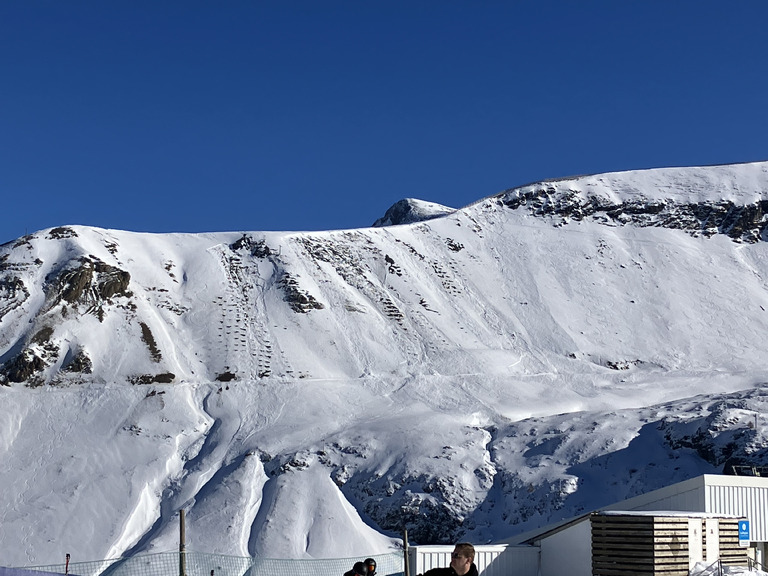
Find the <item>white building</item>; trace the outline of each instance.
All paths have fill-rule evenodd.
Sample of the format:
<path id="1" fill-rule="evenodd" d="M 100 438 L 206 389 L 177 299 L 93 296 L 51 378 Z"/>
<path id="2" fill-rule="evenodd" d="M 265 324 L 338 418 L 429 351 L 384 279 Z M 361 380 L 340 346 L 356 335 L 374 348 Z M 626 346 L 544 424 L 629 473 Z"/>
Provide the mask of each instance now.
<path id="1" fill-rule="evenodd" d="M 684 516 L 690 519 L 690 525 L 703 527 L 700 534 L 694 539 L 694 528 L 690 533 L 690 562 L 711 560 L 718 549 L 710 533 L 721 519 L 737 518 L 749 521 L 749 541 L 739 542 L 749 546 L 748 555 L 763 566 L 768 565 L 768 478 L 748 476 L 704 475 L 610 505 L 593 512 L 625 512 L 627 516 L 645 511 L 659 517 Z M 593 559 L 591 513 L 516 536 L 494 546 L 476 546 L 478 568 L 483 576 L 561 576 L 565 573 L 575 576 L 591 576 Z M 415 576 L 435 566 L 448 566 L 452 547 L 418 546 L 410 550 L 410 573 Z"/>
<path id="2" fill-rule="evenodd" d="M 754 555 L 753 559 L 763 565 L 767 564 L 768 538 L 768 478 L 751 476 L 703 475 L 698 477 L 659 489 L 603 508 L 604 510 L 650 511 L 655 510 L 689 512 L 723 516 L 734 516 L 748 519 L 750 528 L 750 540 Z"/>

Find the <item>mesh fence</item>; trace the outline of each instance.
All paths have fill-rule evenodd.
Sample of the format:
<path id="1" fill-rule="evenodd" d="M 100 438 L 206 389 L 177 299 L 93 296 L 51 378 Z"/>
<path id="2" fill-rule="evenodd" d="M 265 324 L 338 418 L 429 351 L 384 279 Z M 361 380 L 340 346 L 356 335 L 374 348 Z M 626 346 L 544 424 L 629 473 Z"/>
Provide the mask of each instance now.
<path id="1" fill-rule="evenodd" d="M 24 567 L 24 570 L 65 574 L 72 576 L 293 576 L 305 574 L 323 574 L 329 576 L 341 576 L 352 568 L 354 563 L 370 557 L 377 561 L 377 576 L 402 576 L 404 572 L 404 563 L 402 554 L 395 553 L 342 559 L 272 559 L 257 557 L 239 557 L 186 551 L 183 555 L 178 552 L 160 553 L 108 560 L 39 566 Z"/>

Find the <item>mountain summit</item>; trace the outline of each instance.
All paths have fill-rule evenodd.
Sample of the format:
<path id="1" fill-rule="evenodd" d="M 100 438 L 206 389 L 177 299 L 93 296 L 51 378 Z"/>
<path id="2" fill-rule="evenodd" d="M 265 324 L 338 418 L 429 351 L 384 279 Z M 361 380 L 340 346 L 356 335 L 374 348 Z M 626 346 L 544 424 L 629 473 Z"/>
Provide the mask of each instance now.
<path id="1" fill-rule="evenodd" d="M 373 227 L 379 227 L 414 223 L 428 220 L 449 214 L 456 210 L 442 205 L 410 198 L 406 198 L 397 202 L 388 209 L 383 217 L 378 219 L 373 223 Z"/>
<path id="2" fill-rule="evenodd" d="M 178 509 L 187 509 L 189 546 L 201 551 L 273 557 L 350 557 L 388 551 L 404 526 L 415 542 L 493 541 L 688 477 L 766 462 L 766 330 L 768 326 L 768 257 L 764 214 L 768 205 L 768 162 L 737 165 L 624 172 L 549 181 L 511 189 L 458 210 L 408 200 L 369 229 L 305 233 L 141 234 L 79 226 L 46 229 L 0 247 L 0 386 L 5 408 L 0 417 L 4 494 L 0 540 L 7 565 L 52 563 L 69 551 L 87 560 L 175 548 Z"/>

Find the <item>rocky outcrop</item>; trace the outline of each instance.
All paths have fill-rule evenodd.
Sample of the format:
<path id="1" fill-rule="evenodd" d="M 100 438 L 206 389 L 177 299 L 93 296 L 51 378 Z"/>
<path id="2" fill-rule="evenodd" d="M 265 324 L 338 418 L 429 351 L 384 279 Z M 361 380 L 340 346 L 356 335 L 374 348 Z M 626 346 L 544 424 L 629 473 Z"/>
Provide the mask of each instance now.
<path id="1" fill-rule="evenodd" d="M 58 239 L 75 238 L 79 236 L 76 231 L 69 227 L 63 226 L 51 229 L 48 234 L 48 239 Z"/>
<path id="2" fill-rule="evenodd" d="M 29 292 L 23 281 L 19 278 L 14 276 L 4 278 L 0 278 L 0 321 L 7 314 L 16 309 L 29 297 Z"/>
<path id="3" fill-rule="evenodd" d="M 24 349 L 21 353 L 2 366 L 0 370 L 0 383 L 6 384 L 10 382 L 13 383 L 19 383 L 28 381 L 35 375 L 45 369 L 47 365 L 43 359 L 29 349 Z"/>
<path id="4" fill-rule="evenodd" d="M 284 294 L 284 299 L 289 305 L 293 311 L 300 313 L 306 313 L 314 309 L 323 309 L 324 305 L 316 300 L 316 298 L 306 291 L 302 289 L 297 279 L 285 271 L 276 285 L 282 289 Z"/>
<path id="5" fill-rule="evenodd" d="M 72 304 L 78 303 L 89 304 L 99 301 L 104 301 L 116 296 L 128 296 L 128 286 L 130 282 L 130 273 L 109 265 L 97 259 L 82 257 L 51 274 L 46 279 L 46 290 L 51 304 L 55 305 L 62 301 Z"/>
<path id="6" fill-rule="evenodd" d="M 162 358 L 162 354 L 157 345 L 154 337 L 148 325 L 143 322 L 139 323 L 141 330 L 141 338 L 148 348 L 153 362 L 160 362 Z"/>
<path id="7" fill-rule="evenodd" d="M 53 338 L 54 329 L 50 326 L 44 326 L 31 337 L 22 351 L 3 364 L 0 368 L 0 383 L 20 383 L 25 382 L 29 385 L 39 385 L 43 383 L 42 372 L 56 361 L 59 356 L 59 344 Z"/>
<path id="8" fill-rule="evenodd" d="M 255 240 L 250 236 L 243 234 L 243 236 L 229 246 L 232 251 L 237 252 L 245 251 L 255 258 L 266 258 L 276 253 L 272 250 L 271 250 L 264 240 Z"/>
<path id="9" fill-rule="evenodd" d="M 420 222 L 444 216 L 455 211 L 454 209 L 434 203 L 426 202 L 411 198 L 407 198 L 398 201 L 394 204 L 385 212 L 384 216 L 376 220 L 371 227 L 382 227 Z"/>
<path id="10" fill-rule="evenodd" d="M 92 374 L 92 363 L 88 355 L 84 350 L 79 350 L 63 368 L 63 371 L 73 373 L 88 374 Z"/>
<path id="11" fill-rule="evenodd" d="M 747 205 L 737 205 L 729 201 L 689 203 L 678 203 L 671 199 L 660 200 L 640 199 L 615 203 L 604 197 L 584 194 L 579 191 L 558 189 L 552 184 L 543 184 L 539 186 L 509 190 L 495 197 L 499 203 L 510 209 L 524 209 L 536 216 L 559 217 L 562 223 L 569 221 L 594 220 L 609 224 L 621 226 L 631 224 L 640 227 L 660 227 L 683 230 L 695 236 L 700 235 L 707 237 L 724 233 L 736 241 L 752 243 L 768 239 L 766 232 L 768 225 L 768 201 L 763 200 Z"/>
<path id="12" fill-rule="evenodd" d="M 768 466 L 768 447 L 759 431 L 759 415 L 752 407 L 747 399 L 735 398 L 717 399 L 709 408 L 708 413 L 700 417 L 686 421 L 670 418 L 663 419 L 659 425 L 659 430 L 663 432 L 665 441 L 672 450 L 692 450 L 703 460 L 721 469 L 723 474 L 734 474 L 733 466 L 750 466 L 763 467 Z M 755 397 L 761 393 L 752 393 Z"/>
<path id="13" fill-rule="evenodd" d="M 161 384 L 171 384 L 175 379 L 175 374 L 168 372 L 164 373 L 156 374 L 148 374 L 137 376 L 131 379 L 131 383 L 135 385 L 147 385 L 156 383 Z"/>

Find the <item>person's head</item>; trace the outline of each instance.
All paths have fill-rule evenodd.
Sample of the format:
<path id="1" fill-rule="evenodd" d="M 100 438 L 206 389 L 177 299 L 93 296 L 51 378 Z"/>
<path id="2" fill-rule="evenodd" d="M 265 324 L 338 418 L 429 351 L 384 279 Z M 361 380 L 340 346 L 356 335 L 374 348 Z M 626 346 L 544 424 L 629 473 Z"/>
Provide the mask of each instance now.
<path id="1" fill-rule="evenodd" d="M 353 566 L 353 570 L 356 576 L 368 576 L 368 569 L 366 565 L 362 562 L 357 561 Z"/>
<path id="2" fill-rule="evenodd" d="M 473 545 L 468 543 L 460 543 L 456 545 L 451 557 L 451 562 L 450 564 L 458 576 L 463 576 L 469 571 L 475 556 L 475 551 Z"/>
<path id="3" fill-rule="evenodd" d="M 372 558 L 367 558 L 363 562 L 367 569 L 367 576 L 375 576 L 376 572 L 376 561 Z"/>

